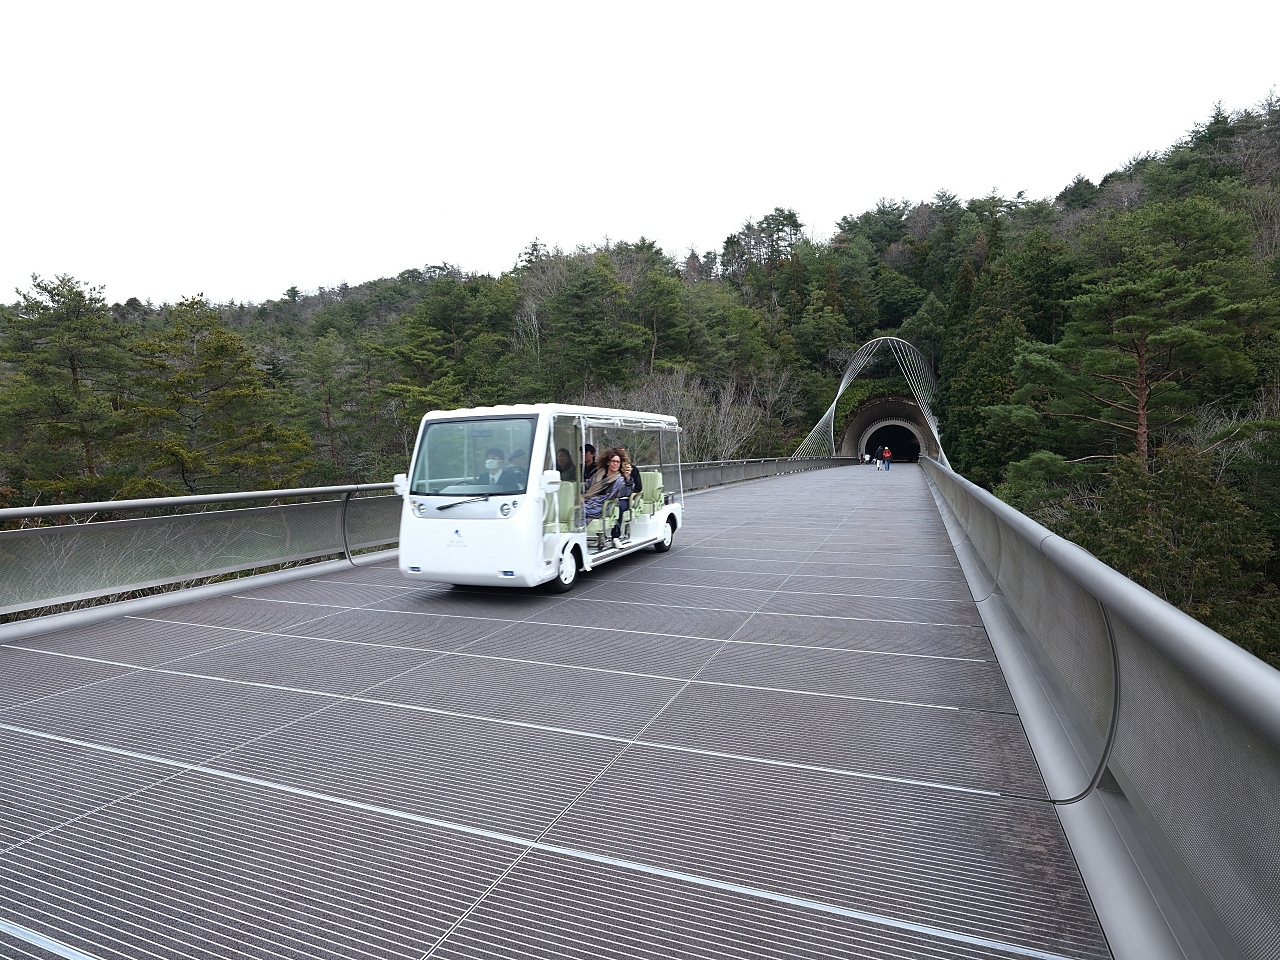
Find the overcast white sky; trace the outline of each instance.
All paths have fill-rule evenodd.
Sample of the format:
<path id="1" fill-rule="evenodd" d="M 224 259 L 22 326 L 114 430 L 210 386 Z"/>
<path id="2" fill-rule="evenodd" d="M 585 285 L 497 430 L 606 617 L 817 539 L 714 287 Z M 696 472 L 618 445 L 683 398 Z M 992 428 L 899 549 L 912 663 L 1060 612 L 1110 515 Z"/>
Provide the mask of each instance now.
<path id="1" fill-rule="evenodd" d="M 816 236 L 829 236 L 838 217 L 870 208 L 881 197 L 924 199 L 944 187 L 965 198 L 990 192 L 1052 197 L 1079 171 L 1095 180 L 1137 153 L 1165 148 L 1222 101 L 1228 109 L 1250 106 L 1280 84 L 1280 3 L 1227 0 L 1208 5 L 1109 2 L 1029 3 L 566 3 L 40 3 L 0 1 L 0 123 L 0 301 L 32 275 L 65 273 L 105 287 L 109 299 L 171 300 L 201 292 L 216 300 L 264 300 L 286 290 L 357 282 L 440 261 L 492 273 L 507 269 L 533 237 L 564 247 L 648 236 L 670 252 L 718 248 L 726 235 L 777 206 L 794 207 Z"/>

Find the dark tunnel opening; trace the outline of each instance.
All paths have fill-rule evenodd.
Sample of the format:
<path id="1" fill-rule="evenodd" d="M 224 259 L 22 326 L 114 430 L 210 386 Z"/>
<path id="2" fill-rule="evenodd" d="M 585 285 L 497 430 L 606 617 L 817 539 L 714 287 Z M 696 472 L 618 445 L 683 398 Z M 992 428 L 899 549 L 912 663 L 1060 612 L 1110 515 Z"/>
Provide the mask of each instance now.
<path id="1" fill-rule="evenodd" d="M 921 452 L 920 445 L 912 431 L 900 425 L 886 425 L 875 430 L 867 440 L 865 452 L 874 458 L 881 447 L 886 446 L 891 450 L 893 462 L 917 462 Z"/>

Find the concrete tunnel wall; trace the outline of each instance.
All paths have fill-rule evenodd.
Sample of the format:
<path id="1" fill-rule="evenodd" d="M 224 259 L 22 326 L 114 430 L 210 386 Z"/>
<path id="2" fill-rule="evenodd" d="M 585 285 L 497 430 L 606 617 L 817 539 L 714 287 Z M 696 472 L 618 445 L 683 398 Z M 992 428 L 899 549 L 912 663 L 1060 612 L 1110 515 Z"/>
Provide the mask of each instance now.
<path id="1" fill-rule="evenodd" d="M 914 434 L 922 454 L 935 458 L 939 456 L 938 445 L 920 407 L 913 399 L 903 396 L 873 398 L 851 415 L 843 433 L 837 440 L 838 456 L 861 456 L 871 435 L 880 427 L 890 425 L 902 426 Z"/>

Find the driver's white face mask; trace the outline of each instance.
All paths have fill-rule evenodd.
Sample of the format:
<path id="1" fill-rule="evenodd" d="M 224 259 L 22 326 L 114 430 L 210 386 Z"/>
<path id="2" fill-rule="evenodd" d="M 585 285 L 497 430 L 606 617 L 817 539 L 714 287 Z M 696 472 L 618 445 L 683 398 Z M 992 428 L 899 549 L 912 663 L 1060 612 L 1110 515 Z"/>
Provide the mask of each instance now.
<path id="1" fill-rule="evenodd" d="M 496 470 L 499 464 L 499 461 L 495 459 L 486 459 L 485 464 L 486 468 L 491 471 Z"/>

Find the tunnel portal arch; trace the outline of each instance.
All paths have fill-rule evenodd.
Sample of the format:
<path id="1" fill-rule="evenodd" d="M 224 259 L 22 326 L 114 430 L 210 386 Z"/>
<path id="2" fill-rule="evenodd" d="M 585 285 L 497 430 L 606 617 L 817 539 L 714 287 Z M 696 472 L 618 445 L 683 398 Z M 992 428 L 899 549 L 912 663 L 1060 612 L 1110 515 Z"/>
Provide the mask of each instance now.
<path id="1" fill-rule="evenodd" d="M 887 347 L 910 387 L 912 400 L 905 397 L 885 398 L 888 402 L 901 404 L 906 412 L 899 415 L 907 429 L 922 440 L 921 451 L 949 467 L 948 461 L 941 444 L 936 417 L 931 409 L 936 397 L 937 387 L 931 365 L 912 344 L 897 337 L 880 337 L 870 340 L 858 349 L 851 359 L 830 407 L 793 454 L 791 459 L 820 458 L 838 456 L 860 456 L 861 452 L 849 437 L 851 431 L 861 438 L 861 427 L 854 428 L 867 410 L 878 405 L 879 400 L 865 405 L 854 413 L 853 420 L 838 443 L 835 435 L 836 415 L 841 397 L 850 384 L 883 347 Z"/>
<path id="2" fill-rule="evenodd" d="M 904 396 L 892 396 L 872 399 L 851 414 L 842 430 L 837 449 L 837 456 L 859 457 L 868 450 L 872 435 L 879 429 L 890 426 L 901 427 L 910 433 L 919 453 L 940 460 L 940 449 L 926 416 L 912 398 Z"/>

